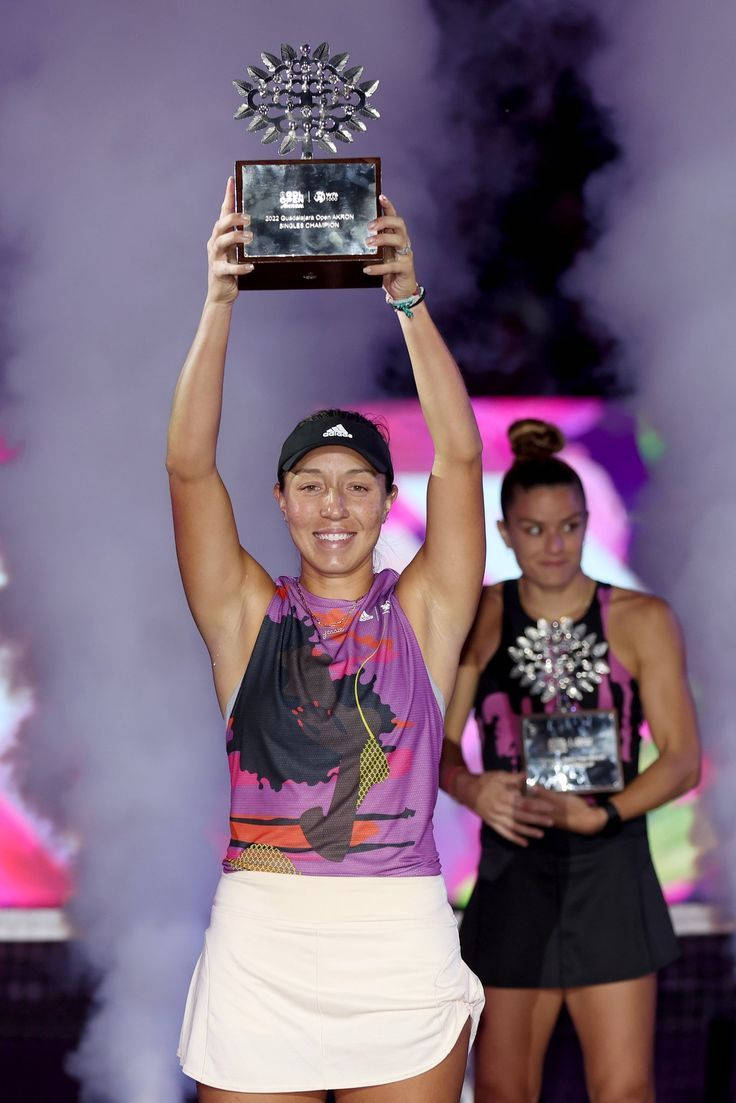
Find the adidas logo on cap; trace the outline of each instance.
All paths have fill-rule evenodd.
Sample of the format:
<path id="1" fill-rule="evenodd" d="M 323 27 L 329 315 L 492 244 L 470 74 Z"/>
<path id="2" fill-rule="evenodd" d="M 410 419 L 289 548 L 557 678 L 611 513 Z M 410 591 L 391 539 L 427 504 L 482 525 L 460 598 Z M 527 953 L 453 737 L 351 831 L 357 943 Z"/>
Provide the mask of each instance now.
<path id="1" fill-rule="evenodd" d="M 343 437 L 352 439 L 352 435 L 346 430 L 342 424 L 338 423 L 338 424 L 328 429 L 323 432 L 323 437 Z"/>

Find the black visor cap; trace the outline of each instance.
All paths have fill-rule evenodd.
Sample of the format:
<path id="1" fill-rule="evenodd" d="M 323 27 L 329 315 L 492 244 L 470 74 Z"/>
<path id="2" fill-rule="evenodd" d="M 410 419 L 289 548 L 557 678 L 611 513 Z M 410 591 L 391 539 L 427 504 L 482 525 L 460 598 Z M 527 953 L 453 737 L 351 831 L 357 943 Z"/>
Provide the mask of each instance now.
<path id="1" fill-rule="evenodd" d="M 377 472 L 385 475 L 388 487 L 393 486 L 394 474 L 389 448 L 379 431 L 361 420 L 346 416 L 331 415 L 317 418 L 297 427 L 284 442 L 278 462 L 278 473 L 279 479 L 308 453 L 317 448 L 333 445 L 349 448 L 361 455 Z"/>

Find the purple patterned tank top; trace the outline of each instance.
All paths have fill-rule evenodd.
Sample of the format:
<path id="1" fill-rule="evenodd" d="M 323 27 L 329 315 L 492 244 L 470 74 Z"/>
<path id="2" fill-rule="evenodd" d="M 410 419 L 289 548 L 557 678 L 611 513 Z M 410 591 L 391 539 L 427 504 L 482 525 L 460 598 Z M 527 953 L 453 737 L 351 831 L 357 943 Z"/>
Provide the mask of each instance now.
<path id="1" fill-rule="evenodd" d="M 295 579 L 281 576 L 262 625 L 227 724 L 227 749 L 231 779 L 231 838 L 222 867 L 226 872 L 240 869 L 328 876 L 432 876 L 441 872 L 432 827 L 443 733 L 443 715 L 417 641 L 394 592 L 399 575 L 388 569 L 377 574 L 368 593 L 356 602 L 317 597 L 301 589 Z"/>

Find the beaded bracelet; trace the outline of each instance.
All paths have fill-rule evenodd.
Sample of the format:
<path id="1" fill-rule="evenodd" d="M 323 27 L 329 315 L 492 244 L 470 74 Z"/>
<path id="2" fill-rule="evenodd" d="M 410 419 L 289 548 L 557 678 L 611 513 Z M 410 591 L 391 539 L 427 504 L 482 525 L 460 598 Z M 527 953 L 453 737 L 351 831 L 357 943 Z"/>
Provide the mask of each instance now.
<path id="1" fill-rule="evenodd" d="M 392 299 L 386 291 L 386 301 L 395 311 L 404 313 L 407 318 L 413 318 L 413 308 L 420 304 L 425 298 L 426 292 L 423 286 L 418 285 L 417 290 L 414 295 L 401 299 Z"/>

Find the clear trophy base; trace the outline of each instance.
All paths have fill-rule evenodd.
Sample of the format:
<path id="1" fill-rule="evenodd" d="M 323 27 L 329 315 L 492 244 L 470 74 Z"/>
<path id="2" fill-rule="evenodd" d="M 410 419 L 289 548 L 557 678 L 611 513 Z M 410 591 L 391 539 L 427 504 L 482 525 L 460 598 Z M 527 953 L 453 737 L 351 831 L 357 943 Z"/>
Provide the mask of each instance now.
<path id="1" fill-rule="evenodd" d="M 528 789 L 544 789 L 581 795 L 620 792 L 624 786 L 623 772 L 621 764 L 617 714 L 615 710 L 582 710 L 565 713 L 543 713 L 522 717 L 522 740 Z"/>

